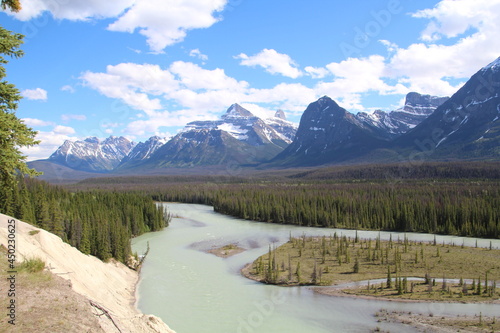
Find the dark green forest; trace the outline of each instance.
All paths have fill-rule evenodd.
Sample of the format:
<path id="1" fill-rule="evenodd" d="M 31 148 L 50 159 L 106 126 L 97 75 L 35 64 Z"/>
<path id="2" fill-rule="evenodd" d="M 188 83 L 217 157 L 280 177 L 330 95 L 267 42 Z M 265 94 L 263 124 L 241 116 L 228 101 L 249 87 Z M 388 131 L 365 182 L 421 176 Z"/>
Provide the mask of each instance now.
<path id="1" fill-rule="evenodd" d="M 408 184 L 367 183 L 357 184 L 286 183 L 276 184 L 199 184 L 189 186 L 180 184 L 169 186 L 168 190 L 153 194 L 154 200 L 189 202 L 213 205 L 215 211 L 241 218 L 265 222 L 317 227 L 422 232 L 455 235 L 494 238 L 498 238 L 500 234 L 500 218 L 498 207 L 500 207 L 500 188 L 498 183 L 483 182 L 465 183 L 417 183 Z"/>
<path id="2" fill-rule="evenodd" d="M 423 165 L 419 167 L 381 166 L 332 167 L 313 170 L 289 170 L 233 176 L 171 176 L 115 177 L 89 179 L 76 184 L 59 187 L 36 180 L 19 178 L 18 185 L 0 204 L 0 211 L 52 232 L 84 253 L 92 254 L 104 260 L 113 257 L 123 262 L 131 255 L 130 238 L 146 232 L 159 230 L 168 225 L 169 217 L 154 201 L 193 203 L 212 205 L 217 212 L 240 218 L 264 222 L 318 227 L 420 232 L 500 239 L 500 163 L 438 163 Z"/>
<path id="3" fill-rule="evenodd" d="M 105 261 L 112 257 L 122 262 L 126 261 L 131 254 L 130 238 L 146 232 L 160 230 L 168 225 L 169 217 L 161 207 L 157 207 L 151 197 L 135 193 L 91 190 L 87 191 L 72 191 L 34 179 L 26 178 L 18 178 L 18 186 L 5 196 L 6 200 L 0 202 L 0 212 L 14 217 L 58 235 L 66 242 L 77 248 L 85 254 L 91 254 Z"/>
<path id="4" fill-rule="evenodd" d="M 264 222 L 320 227 L 420 232 L 490 238 L 499 238 L 500 234 L 500 163 L 467 163 L 429 163 L 418 166 L 390 165 L 346 166 L 300 171 L 283 171 L 244 177 L 202 176 L 125 177 L 88 180 L 78 184 L 84 188 L 99 188 L 130 191 L 147 189 L 147 193 L 155 200 L 206 204 L 214 206 L 215 211 L 240 218 Z"/>

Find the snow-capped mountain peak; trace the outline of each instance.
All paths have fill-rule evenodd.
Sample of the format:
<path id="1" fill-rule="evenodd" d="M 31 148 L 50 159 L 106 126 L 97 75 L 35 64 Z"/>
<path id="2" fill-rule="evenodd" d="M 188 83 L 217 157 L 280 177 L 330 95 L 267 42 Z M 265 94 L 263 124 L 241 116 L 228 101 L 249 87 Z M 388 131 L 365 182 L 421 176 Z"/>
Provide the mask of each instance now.
<path id="1" fill-rule="evenodd" d="M 102 141 L 96 137 L 90 137 L 80 141 L 73 141 L 67 140 L 49 157 L 49 161 L 86 171 L 109 171 L 115 168 L 125 156 L 127 156 L 132 149 L 136 144 L 124 137 L 118 137 L 112 136 Z"/>
<path id="2" fill-rule="evenodd" d="M 496 71 L 500 70 L 500 57 L 498 57 L 498 58 L 486 66 L 481 69 L 485 71 L 491 69 L 495 71 Z"/>
<path id="3" fill-rule="evenodd" d="M 248 110 L 239 105 L 240 104 L 235 103 L 230 106 L 227 110 L 225 114 L 221 117 L 222 119 L 231 118 L 251 117 L 255 117 L 255 115 Z"/>
<path id="4" fill-rule="evenodd" d="M 399 136 L 416 126 L 436 110 L 436 108 L 448 100 L 448 97 L 439 97 L 428 95 L 424 95 L 414 92 L 409 92 L 406 97 L 404 106 L 396 110 L 389 112 L 378 110 L 372 113 L 361 112 L 356 115 L 357 119 L 366 125 L 373 128 L 384 136 L 391 138 Z"/>
<path id="5" fill-rule="evenodd" d="M 188 123 L 180 133 L 218 130 L 223 131 L 238 140 L 246 142 L 252 145 L 257 146 L 275 141 L 283 141 L 288 144 L 293 140 L 296 131 L 296 127 L 293 123 L 286 121 L 284 112 L 280 109 L 276 113 L 277 116 L 266 119 L 262 119 L 240 105 L 236 103 L 228 108 L 225 114 L 223 114 L 219 120 L 207 121 L 196 121 Z"/>

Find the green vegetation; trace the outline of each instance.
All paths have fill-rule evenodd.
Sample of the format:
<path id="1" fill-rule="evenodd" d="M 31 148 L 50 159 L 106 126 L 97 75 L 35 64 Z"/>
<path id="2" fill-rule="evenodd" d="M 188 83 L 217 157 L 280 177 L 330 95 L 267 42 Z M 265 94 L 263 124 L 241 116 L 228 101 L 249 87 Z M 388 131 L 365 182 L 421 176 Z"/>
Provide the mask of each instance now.
<path id="1" fill-rule="evenodd" d="M 499 296 L 496 281 L 500 280 L 500 249 L 490 249 L 465 247 L 461 245 L 414 242 L 406 238 L 386 241 L 354 238 L 334 234 L 328 237 L 291 237 L 289 242 L 275 249 L 270 247 L 268 254 L 261 256 L 250 265 L 244 269 L 244 274 L 248 277 L 265 283 L 285 285 L 329 285 L 357 281 L 380 279 L 385 280 L 353 291 L 351 293 L 379 296 L 395 296 L 430 299 L 461 299 L 465 301 L 478 300 Z M 425 282 L 411 282 L 410 277 L 425 278 Z M 452 284 L 441 280 L 460 279 L 460 283 Z M 475 281 L 468 284 L 463 279 Z"/>
<path id="2" fill-rule="evenodd" d="M 143 191 L 158 201 L 211 204 L 217 212 L 245 219 L 272 223 L 319 227 L 432 233 L 490 238 L 500 238 L 500 163 L 488 162 L 468 163 L 429 163 L 416 166 L 394 165 L 343 166 L 304 171 L 297 170 L 271 171 L 261 174 L 234 177 L 212 176 L 199 176 L 125 177 L 93 179 L 81 182 L 76 188 L 98 188 L 125 191 Z"/>
<path id="3" fill-rule="evenodd" d="M 27 258 L 17 267 L 19 272 L 23 272 L 24 271 L 30 273 L 35 273 L 43 271 L 45 267 L 45 263 L 42 259 L 38 258 Z"/>
<path id="4" fill-rule="evenodd" d="M 39 174 L 34 170 L 27 167 L 26 158 L 20 150 L 20 148 L 34 146 L 40 142 L 35 140 L 36 133 L 14 114 L 22 97 L 17 88 L 3 79 L 7 76 L 5 66 L 9 62 L 5 57 L 14 58 L 18 58 L 23 56 L 23 51 L 19 48 L 23 42 L 23 35 L 11 32 L 0 26 L 0 202 L 7 200 L 12 196 L 11 192 L 15 185 L 15 179 L 17 173 L 33 176 Z M 1 0 L 1 9 L 9 9 L 13 11 L 19 11 L 21 6 L 18 0 Z"/>
<path id="5" fill-rule="evenodd" d="M 73 192 L 33 179 L 18 178 L 18 185 L 13 190 L 10 199 L 0 204 L 0 212 L 10 215 L 60 236 L 64 240 L 84 253 L 94 255 L 103 260 L 113 257 L 125 263 L 131 254 L 130 238 L 146 232 L 160 230 L 168 225 L 169 217 L 162 207 L 157 207 L 151 198 L 142 194 L 106 191 L 83 191 Z"/>

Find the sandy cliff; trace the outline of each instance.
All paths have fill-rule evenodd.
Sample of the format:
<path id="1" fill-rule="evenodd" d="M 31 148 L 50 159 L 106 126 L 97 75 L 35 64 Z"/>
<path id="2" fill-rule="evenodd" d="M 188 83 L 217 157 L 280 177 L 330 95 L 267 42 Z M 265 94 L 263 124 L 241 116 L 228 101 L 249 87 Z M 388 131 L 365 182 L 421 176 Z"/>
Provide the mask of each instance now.
<path id="1" fill-rule="evenodd" d="M 84 297 L 97 306 L 94 310 L 99 313 L 98 307 L 107 310 L 114 322 L 104 315 L 99 317 L 99 323 L 105 332 L 158 332 L 167 333 L 174 332 L 156 316 L 142 314 L 135 308 L 134 303 L 135 286 L 139 278 L 137 273 L 119 262 L 113 261 L 109 263 L 105 263 L 95 257 L 83 254 L 75 248 L 64 242 L 57 236 L 16 219 L 15 228 L 17 261 L 21 261 L 25 258 L 37 257 L 45 261 L 46 267 L 50 272 L 70 281 L 73 290 Z M 7 247 L 7 238 L 9 234 L 7 227 L 8 221 L 13 219 L 0 213 L 0 243 Z M 35 234 L 29 234 L 34 230 L 40 230 Z"/>

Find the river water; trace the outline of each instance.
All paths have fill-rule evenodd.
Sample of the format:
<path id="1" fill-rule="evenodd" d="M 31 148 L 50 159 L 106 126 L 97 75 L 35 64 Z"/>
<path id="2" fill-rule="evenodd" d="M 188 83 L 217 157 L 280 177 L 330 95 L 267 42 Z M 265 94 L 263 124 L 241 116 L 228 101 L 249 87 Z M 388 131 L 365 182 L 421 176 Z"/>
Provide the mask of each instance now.
<path id="1" fill-rule="evenodd" d="M 435 315 L 481 314 L 487 316 L 500 316 L 500 305 L 483 304 L 433 303 L 407 303 L 326 296 L 315 293 L 308 287 L 282 287 L 265 285 L 249 280 L 239 274 L 241 268 L 267 252 L 270 244 L 279 245 L 288 241 L 290 233 L 296 237 L 305 234 L 309 236 L 331 235 L 335 232 L 353 238 L 354 230 L 308 228 L 253 222 L 234 218 L 213 212 L 212 206 L 172 203 L 164 203 L 170 213 L 177 217 L 173 218 L 169 227 L 160 232 L 148 233 L 132 240 L 133 251 L 144 253 L 149 241 L 150 251 L 142 268 L 137 293 L 137 307 L 144 313 L 157 315 L 178 333 L 236 333 L 305 332 L 312 333 L 335 332 L 367 332 L 376 328 L 392 332 L 417 332 L 412 327 L 400 324 L 378 322 L 374 314 L 381 309 L 416 312 Z M 236 243 L 247 251 L 225 259 L 205 252 L 210 248 Z M 438 236 L 436 241 L 474 246 L 477 239 L 444 236 Z M 357 234 L 362 238 L 376 238 L 380 233 L 381 239 L 389 239 L 390 233 L 361 231 Z M 435 235 L 406 233 L 407 237 L 412 240 L 432 241 Z M 490 240 L 478 239 L 478 246 L 490 246 Z M 393 240 L 404 237 L 403 233 L 392 233 Z M 500 240 L 493 240 L 493 247 L 500 247 Z"/>

